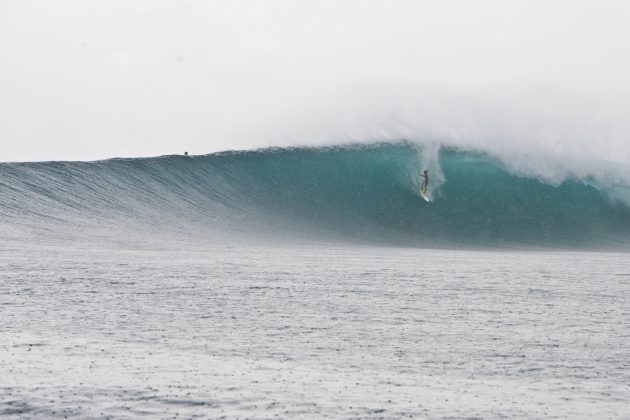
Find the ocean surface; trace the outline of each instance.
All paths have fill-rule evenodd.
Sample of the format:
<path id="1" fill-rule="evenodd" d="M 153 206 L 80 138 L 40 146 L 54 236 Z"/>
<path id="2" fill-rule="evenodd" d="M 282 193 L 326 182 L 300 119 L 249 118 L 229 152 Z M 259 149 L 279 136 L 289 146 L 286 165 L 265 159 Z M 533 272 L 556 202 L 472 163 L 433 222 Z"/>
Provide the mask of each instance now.
<path id="1" fill-rule="evenodd" d="M 0 417 L 26 418 L 630 418 L 630 207 L 597 180 L 568 177 L 557 184 L 509 170 L 505 163 L 479 152 L 442 149 L 433 161 L 407 143 L 356 147 L 288 149 L 225 153 L 196 157 L 176 156 L 84 162 L 0 163 Z M 419 198 L 417 172 L 430 166 L 430 204 Z"/>

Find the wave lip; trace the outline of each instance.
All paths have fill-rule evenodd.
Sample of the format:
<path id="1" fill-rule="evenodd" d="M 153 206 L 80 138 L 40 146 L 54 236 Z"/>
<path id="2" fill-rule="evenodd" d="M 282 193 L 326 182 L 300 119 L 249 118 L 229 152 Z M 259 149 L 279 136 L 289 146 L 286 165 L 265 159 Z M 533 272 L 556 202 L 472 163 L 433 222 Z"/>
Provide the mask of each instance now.
<path id="1" fill-rule="evenodd" d="M 4 236 L 78 235 L 89 236 L 152 234 L 193 236 L 213 240 L 246 237 L 344 241 L 411 246 L 522 246 L 610 248 L 627 247 L 630 242 L 630 207 L 607 193 L 620 189 L 597 186 L 587 180 L 568 178 L 559 183 L 549 184 L 534 177 L 511 173 L 505 164 L 483 153 L 444 148 L 434 153 L 430 149 L 403 142 L 370 145 L 227 152 L 195 157 L 170 156 L 138 159 L 116 159 L 93 162 L 60 162 L 0 164 L 0 233 Z M 432 202 L 427 203 L 418 195 L 419 171 L 430 167 Z"/>

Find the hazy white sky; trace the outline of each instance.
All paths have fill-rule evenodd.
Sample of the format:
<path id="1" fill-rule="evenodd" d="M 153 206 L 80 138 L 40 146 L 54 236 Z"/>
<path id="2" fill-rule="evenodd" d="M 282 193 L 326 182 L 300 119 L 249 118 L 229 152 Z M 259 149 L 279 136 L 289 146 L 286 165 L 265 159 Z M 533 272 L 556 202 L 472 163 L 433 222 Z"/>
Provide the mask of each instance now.
<path id="1" fill-rule="evenodd" d="M 421 141 L 431 139 L 516 152 L 540 150 L 560 156 L 566 153 L 630 163 L 630 1 L 590 0 L 363 1 L 233 0 L 0 0 L 0 161 L 104 158 L 118 156 L 146 156 L 184 152 L 203 154 L 219 150 L 295 144 L 315 144 L 405 138 Z"/>

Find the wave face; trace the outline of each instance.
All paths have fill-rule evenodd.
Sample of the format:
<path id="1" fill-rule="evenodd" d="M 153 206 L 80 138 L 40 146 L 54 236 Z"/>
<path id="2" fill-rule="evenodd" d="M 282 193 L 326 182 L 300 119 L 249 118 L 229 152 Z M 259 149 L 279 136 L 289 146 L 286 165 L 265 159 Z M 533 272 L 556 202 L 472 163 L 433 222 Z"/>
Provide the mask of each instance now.
<path id="1" fill-rule="evenodd" d="M 630 207 L 607 197 L 605 189 L 577 179 L 567 179 L 558 185 L 549 185 L 539 180 L 510 173 L 500 162 L 484 154 L 443 148 L 432 163 L 431 202 L 427 203 L 418 194 L 418 174 L 427 160 L 426 151 L 405 143 L 350 147 L 275 149 L 241 152 L 230 152 L 194 157 L 172 156 L 141 159 L 117 159 L 93 162 L 8 163 L 0 165 L 0 232 L 5 237 L 120 236 L 143 232 L 165 235 L 180 234 L 217 240 L 244 235 L 266 239 L 289 237 L 311 240 L 325 239 L 408 246 L 510 246 L 579 247 L 627 247 L 630 242 Z"/>

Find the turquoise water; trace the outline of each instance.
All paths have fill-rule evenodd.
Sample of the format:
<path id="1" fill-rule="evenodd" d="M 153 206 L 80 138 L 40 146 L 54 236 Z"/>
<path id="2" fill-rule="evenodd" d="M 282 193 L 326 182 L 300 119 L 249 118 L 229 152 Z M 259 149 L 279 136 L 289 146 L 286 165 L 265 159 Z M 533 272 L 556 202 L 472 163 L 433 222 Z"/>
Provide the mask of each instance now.
<path id="1" fill-rule="evenodd" d="M 425 203 L 417 194 L 423 150 L 406 143 L 328 148 L 269 149 L 245 152 L 232 152 L 193 157 L 171 156 L 142 159 L 118 159 L 94 162 L 55 162 L 0 165 L 0 211 L 5 235 L 84 232 L 94 228 L 124 236 L 131 230 L 204 236 L 210 238 L 243 234 L 264 239 L 284 237 L 352 241 L 364 243 L 410 246 L 487 247 L 627 248 L 630 240 L 630 207 L 607 196 L 607 186 L 597 186 L 592 180 L 568 178 L 558 185 L 552 185 L 536 178 L 511 173 L 497 160 L 482 153 L 442 149 L 433 164 L 443 173 L 442 181 L 432 175 L 430 187 L 433 202 Z"/>

